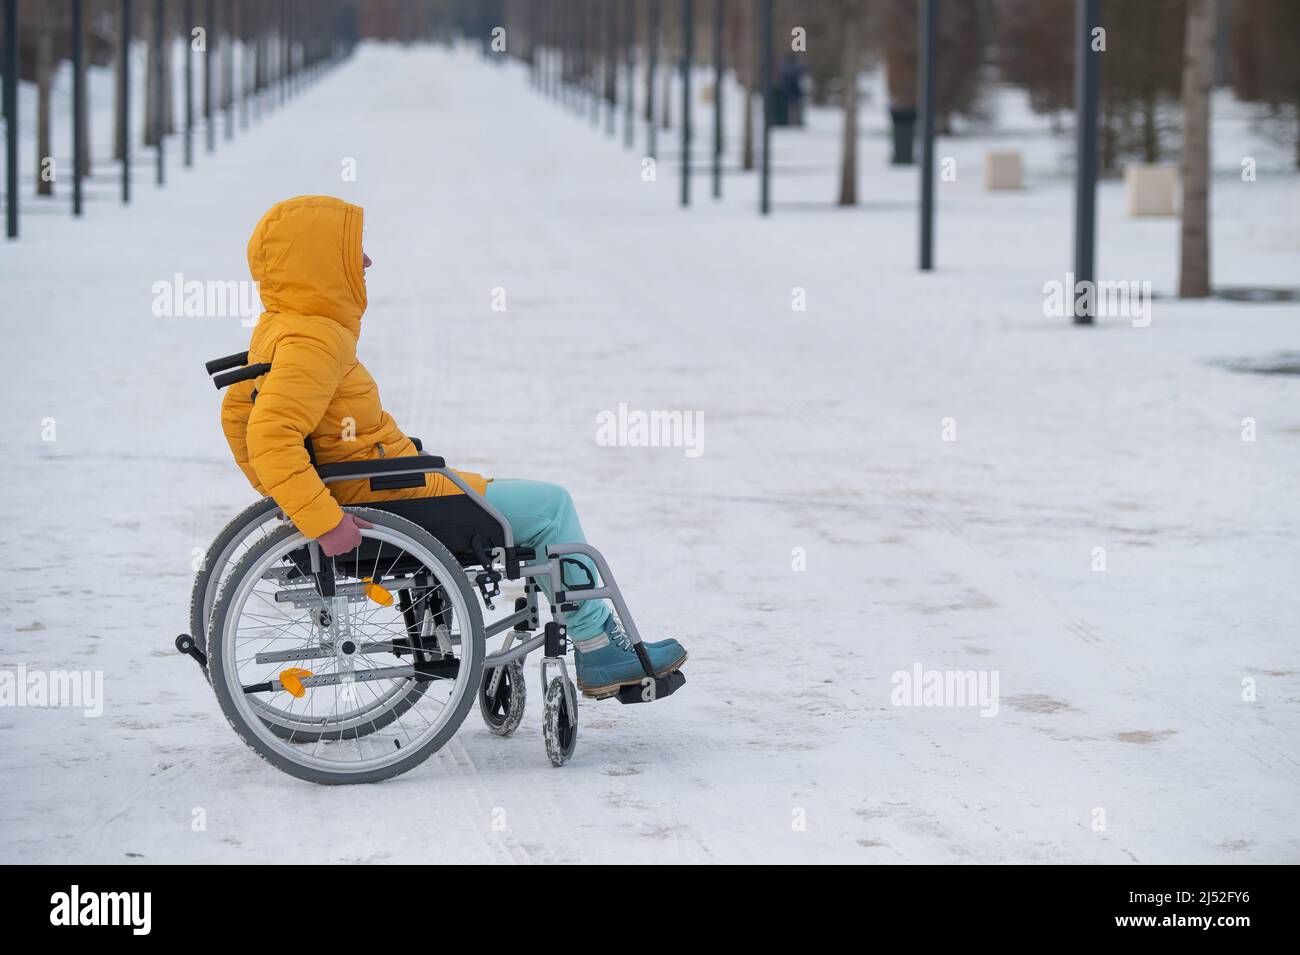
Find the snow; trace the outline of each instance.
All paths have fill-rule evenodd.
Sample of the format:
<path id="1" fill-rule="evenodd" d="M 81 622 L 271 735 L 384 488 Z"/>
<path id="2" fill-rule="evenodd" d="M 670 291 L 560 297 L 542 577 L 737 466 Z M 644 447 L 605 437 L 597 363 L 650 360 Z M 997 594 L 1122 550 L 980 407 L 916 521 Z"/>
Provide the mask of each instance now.
<path id="1" fill-rule="evenodd" d="M 693 209 L 677 207 L 677 131 L 661 132 L 657 181 L 641 181 L 643 130 L 635 150 L 530 88 L 523 72 L 462 50 L 368 45 L 319 83 L 186 169 L 172 140 L 166 189 L 154 189 L 150 153 L 137 149 L 135 202 L 117 205 L 116 166 L 99 158 L 82 222 L 67 215 L 67 184 L 54 201 L 32 199 L 24 164 L 23 237 L 0 250 L 8 373 L 0 450 L 6 465 L 9 570 L 0 600 L 0 669 L 102 671 L 105 712 L 97 719 L 70 708 L 0 707 L 0 860 L 7 862 L 1300 862 L 1300 665 L 1295 642 L 1300 414 L 1295 377 L 1233 373 L 1213 362 L 1296 350 L 1297 306 L 1176 301 L 1177 220 L 1129 220 L 1120 182 L 1100 187 L 1100 277 L 1151 281 L 1158 296 L 1149 328 L 1114 319 L 1085 330 L 1043 313 L 1043 283 L 1063 279 L 1072 259 L 1068 144 L 1006 93 L 993 129 L 940 140 L 938 155 L 957 159 L 957 181 L 940 183 L 936 273 L 916 272 L 916 170 L 891 168 L 880 95 L 863 104 L 859 209 L 835 209 L 839 116 L 813 110 L 810 129 L 775 133 L 774 214 L 759 219 L 756 178 L 729 168 L 723 202 L 708 197 L 709 108 L 698 106 Z M 193 556 L 252 495 L 223 443 L 202 361 L 245 347 L 238 318 L 155 318 L 154 281 L 246 279 L 244 243 L 259 215 L 277 199 L 318 191 L 364 204 L 372 269 L 361 350 L 399 424 L 458 467 L 563 482 L 575 495 L 589 538 L 607 554 L 646 638 L 679 637 L 691 653 L 684 690 L 650 707 L 584 701 L 576 757 L 557 771 L 543 755 L 535 658 L 527 714 L 515 739 L 496 739 L 472 712 L 454 741 L 416 770 L 375 787 L 315 787 L 276 772 L 234 736 L 197 669 L 171 647 L 186 622 Z M 1295 285 L 1300 261 L 1300 180 L 1231 101 L 1216 99 L 1213 262 L 1216 285 Z M 620 406 L 703 413 L 703 450 L 598 446 L 596 417 Z M 999 709 L 892 706 L 891 674 L 923 668 L 997 673 Z M 985 194 L 978 164 L 988 148 L 1023 148 L 1029 188 L 1016 194 Z M 1240 180 L 1240 156 L 1259 158 L 1258 181 Z M 794 288 L 806 289 L 807 312 L 791 310 Z"/>

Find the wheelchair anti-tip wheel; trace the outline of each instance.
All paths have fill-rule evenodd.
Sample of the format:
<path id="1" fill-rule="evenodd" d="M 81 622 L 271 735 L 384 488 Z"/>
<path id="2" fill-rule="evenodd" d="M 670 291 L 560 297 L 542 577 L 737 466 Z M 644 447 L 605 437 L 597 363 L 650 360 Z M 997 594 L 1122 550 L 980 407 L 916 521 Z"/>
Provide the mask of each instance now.
<path id="1" fill-rule="evenodd" d="M 554 767 L 563 766 L 573 754 L 577 739 L 577 714 L 573 707 L 577 689 L 566 676 L 555 676 L 549 683 L 546 689 L 543 719 L 543 734 L 547 756 Z"/>
<path id="2" fill-rule="evenodd" d="M 506 738 L 514 733 L 523 718 L 526 702 L 526 684 L 522 659 L 501 667 L 485 669 L 479 689 L 478 699 L 480 712 L 491 733 Z"/>
<path id="3" fill-rule="evenodd" d="M 331 561 L 289 524 L 253 543 L 228 574 L 214 610 L 207 641 L 209 676 L 224 714 L 245 743 L 278 768 L 305 780 L 330 784 L 380 781 L 411 769 L 447 742 L 463 722 L 481 684 L 485 642 L 481 613 L 461 566 L 440 542 L 420 526 L 386 512 L 362 508 L 347 509 L 375 525 L 362 531 L 362 546 Z"/>

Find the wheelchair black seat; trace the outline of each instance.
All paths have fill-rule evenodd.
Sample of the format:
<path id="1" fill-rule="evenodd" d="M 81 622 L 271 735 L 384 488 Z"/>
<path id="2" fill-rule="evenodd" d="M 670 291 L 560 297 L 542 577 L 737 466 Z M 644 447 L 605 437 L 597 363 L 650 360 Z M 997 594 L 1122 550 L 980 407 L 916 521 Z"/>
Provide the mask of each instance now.
<path id="1" fill-rule="evenodd" d="M 447 547 L 462 566 L 476 566 L 482 563 L 480 551 L 490 559 L 495 548 L 504 547 L 500 525 L 473 500 L 462 494 L 403 500 L 360 503 L 356 506 L 385 511 L 413 522 L 427 531 Z M 365 538 L 357 549 L 339 557 L 341 569 L 353 572 L 358 576 L 400 576 L 420 569 L 422 565 L 402 549 L 374 538 Z M 287 555 L 297 568 L 297 575 L 309 576 L 309 558 L 306 547 Z"/>
<path id="2" fill-rule="evenodd" d="M 467 495 L 455 494 L 439 496 L 365 503 L 358 505 L 387 512 L 406 519 L 425 529 L 447 547 L 462 564 L 470 565 L 478 563 L 474 542 L 475 535 L 481 548 L 490 556 L 493 549 L 505 546 L 501 527 L 496 520 Z"/>
<path id="3" fill-rule="evenodd" d="M 501 526 L 475 499 L 465 494 L 454 494 L 410 499 L 362 502 L 356 505 L 382 510 L 411 521 L 426 530 L 446 546 L 462 564 L 479 563 L 483 554 L 505 545 Z M 443 458 L 422 452 L 418 455 L 340 462 L 316 466 L 317 474 L 327 482 L 354 477 L 368 479 L 371 492 L 424 486 L 428 472 L 446 467 Z M 414 438 L 417 447 L 422 447 L 418 438 Z M 481 550 L 475 550 L 475 537 Z"/>

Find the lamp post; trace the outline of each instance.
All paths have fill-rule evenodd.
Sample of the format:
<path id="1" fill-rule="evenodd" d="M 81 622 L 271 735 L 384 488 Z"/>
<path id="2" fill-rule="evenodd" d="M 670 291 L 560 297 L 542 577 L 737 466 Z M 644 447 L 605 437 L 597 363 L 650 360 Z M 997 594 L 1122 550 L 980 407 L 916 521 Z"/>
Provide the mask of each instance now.
<path id="1" fill-rule="evenodd" d="M 5 0 L 5 43 L 3 99 L 6 124 L 6 208 L 7 238 L 18 237 L 18 188 L 17 184 L 18 118 L 17 96 L 18 76 L 18 0 Z"/>
<path id="2" fill-rule="evenodd" d="M 723 83 L 724 71 L 723 64 L 724 46 L 723 42 L 724 0 L 714 0 L 713 15 L 714 100 L 713 146 L 712 167 L 712 194 L 715 199 L 721 198 L 722 182 L 721 168 L 723 145 Z"/>
<path id="3" fill-rule="evenodd" d="M 934 213 L 934 152 L 935 130 L 937 27 L 938 0 L 922 0 L 918 8 L 919 92 L 922 129 L 922 151 L 920 169 L 920 269 L 927 272 L 933 269 Z"/>
<path id="4" fill-rule="evenodd" d="M 773 30 L 773 0 L 762 0 L 759 55 L 760 67 L 760 93 L 763 105 L 762 150 L 760 177 L 760 214 L 766 215 L 770 214 L 771 136 L 772 114 L 772 102 L 771 91 L 773 75 L 772 54 Z"/>
<path id="5" fill-rule="evenodd" d="M 1100 0 L 1076 0 L 1076 62 L 1075 66 L 1076 156 L 1074 235 L 1074 270 L 1075 288 L 1071 290 L 1073 324 L 1092 324 L 1096 297 L 1086 296 L 1087 305 L 1081 309 L 1080 295 L 1075 290 L 1088 287 L 1095 279 L 1097 144 L 1097 125 L 1099 78 L 1099 58 L 1091 49 L 1092 31 L 1100 25 Z"/>
<path id="6" fill-rule="evenodd" d="M 694 7 L 693 0 L 682 0 L 682 60 L 681 64 L 683 85 L 682 92 L 681 155 L 681 204 L 684 208 L 690 204 L 691 144 L 691 83 L 694 31 Z"/>
<path id="7" fill-rule="evenodd" d="M 85 147 L 83 139 L 83 128 L 85 104 L 83 30 L 83 0 L 72 0 L 71 19 L 72 36 L 71 41 L 73 68 L 73 215 L 82 216 L 82 194 L 84 170 L 83 165 L 83 154 Z"/>

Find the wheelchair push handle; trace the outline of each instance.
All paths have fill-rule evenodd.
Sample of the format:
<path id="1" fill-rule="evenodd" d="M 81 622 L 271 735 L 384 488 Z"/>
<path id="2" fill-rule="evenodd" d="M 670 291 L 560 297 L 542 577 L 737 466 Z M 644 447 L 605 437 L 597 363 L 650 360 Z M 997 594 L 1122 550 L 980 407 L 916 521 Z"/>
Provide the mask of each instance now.
<path id="1" fill-rule="evenodd" d="M 270 363 L 256 363 L 215 375 L 213 379 L 214 386 L 219 390 L 238 382 L 257 378 L 269 372 L 272 367 Z"/>
<path id="2" fill-rule="evenodd" d="M 249 353 L 247 351 L 210 360 L 205 363 L 206 372 L 213 377 L 213 384 L 219 390 L 241 381 L 254 379 L 263 375 L 270 371 L 272 366 L 268 363 L 247 364 Z"/>
<path id="3" fill-rule="evenodd" d="M 249 353 L 245 351 L 239 353 L 210 360 L 205 363 L 205 369 L 210 376 L 222 371 L 246 365 L 248 361 Z"/>

